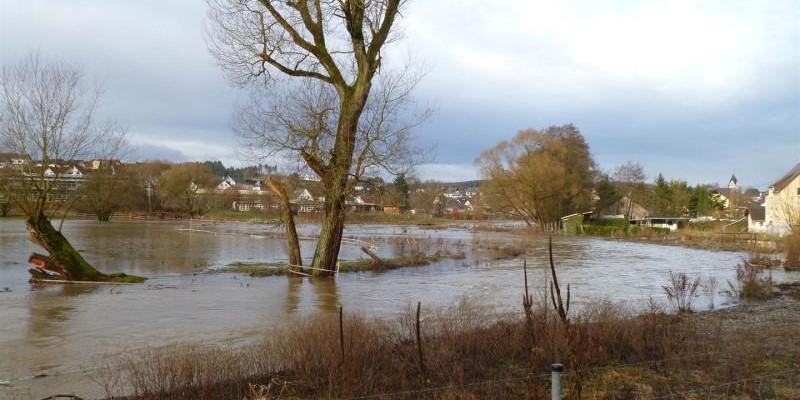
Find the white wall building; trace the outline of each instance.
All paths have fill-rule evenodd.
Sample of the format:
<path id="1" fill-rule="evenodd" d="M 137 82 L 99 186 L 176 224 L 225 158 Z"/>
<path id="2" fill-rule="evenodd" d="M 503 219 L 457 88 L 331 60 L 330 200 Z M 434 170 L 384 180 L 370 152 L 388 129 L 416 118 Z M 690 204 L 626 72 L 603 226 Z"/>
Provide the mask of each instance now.
<path id="1" fill-rule="evenodd" d="M 795 167 L 780 179 L 770 186 L 764 202 L 766 231 L 771 234 L 784 235 L 790 233 L 790 225 L 796 225 L 800 224 L 800 162 Z"/>

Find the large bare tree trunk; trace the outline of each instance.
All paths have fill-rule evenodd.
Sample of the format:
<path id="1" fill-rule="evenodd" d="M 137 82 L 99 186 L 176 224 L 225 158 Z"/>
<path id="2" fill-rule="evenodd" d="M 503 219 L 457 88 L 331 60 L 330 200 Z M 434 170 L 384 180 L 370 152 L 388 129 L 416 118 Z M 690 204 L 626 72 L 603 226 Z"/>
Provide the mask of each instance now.
<path id="1" fill-rule="evenodd" d="M 48 271 L 57 273 L 61 279 L 76 281 L 103 281 L 126 282 L 142 282 L 146 278 L 123 274 L 104 274 L 92 267 L 58 230 L 54 228 L 50 220 L 41 212 L 36 218 L 29 218 L 26 222 L 32 241 L 45 249 L 49 254 L 49 258 L 42 260 L 35 253 L 30 260 L 41 260 L 45 265 L 38 265 L 39 269 L 44 269 Z"/>
<path id="2" fill-rule="evenodd" d="M 344 194 L 333 191 L 329 191 L 328 195 L 325 200 L 325 213 L 312 265 L 314 275 L 330 275 L 334 273 L 336 264 L 341 246 L 345 219 L 344 198 Z"/>
<path id="3" fill-rule="evenodd" d="M 64 279 L 70 280 L 89 281 L 98 280 L 103 274 L 88 264 L 79 252 L 77 252 L 61 233 L 54 228 L 47 217 L 41 214 L 36 218 L 29 218 L 27 221 L 28 229 L 34 242 L 48 251 L 50 257 L 47 269 L 62 275 Z"/>
<path id="4" fill-rule="evenodd" d="M 347 194 L 348 179 L 352 163 L 359 120 L 371 88 L 371 83 L 367 78 L 360 81 L 351 89 L 342 95 L 336 140 L 330 165 L 324 171 L 323 181 L 326 185 L 326 192 L 323 222 L 312 265 L 314 275 L 333 275 L 341 246 L 345 221 L 345 202 Z"/>
<path id="5" fill-rule="evenodd" d="M 296 267 L 299 272 L 303 272 L 299 241 L 293 216 L 289 197 L 285 189 L 279 182 L 270 177 L 265 181 L 281 202 L 281 219 L 285 227 L 290 267 Z"/>
<path id="6" fill-rule="evenodd" d="M 254 10 L 255 3 L 232 0 L 209 0 L 210 15 L 216 27 L 211 36 L 211 50 L 236 83 L 248 84 L 279 73 L 300 80 L 312 80 L 321 87 L 320 96 L 310 98 L 299 95 L 288 109 L 278 101 L 266 115 L 270 123 L 251 125 L 244 132 L 270 127 L 269 133 L 257 132 L 256 136 L 267 140 L 258 140 L 259 146 L 273 147 L 273 150 L 299 152 L 308 167 L 318 175 L 325 187 L 325 214 L 312 266 L 316 275 L 333 274 L 341 245 L 345 216 L 345 198 L 362 172 L 369 167 L 386 167 L 393 155 L 403 152 L 388 151 L 386 156 L 380 156 L 383 152 L 404 145 L 407 129 L 395 130 L 385 117 L 388 113 L 397 116 L 415 82 L 389 79 L 384 83 L 385 89 L 394 92 L 376 105 L 372 127 L 359 138 L 359 122 L 372 87 L 372 81 L 381 66 L 382 58 L 381 49 L 393 39 L 392 28 L 406 0 L 324 2 L 320 1 L 260 1 Z M 332 149 L 328 139 L 333 128 L 329 115 L 337 119 Z M 363 147 L 354 162 L 354 152 L 357 140 Z M 337 97 L 333 100 L 331 89 L 335 89 Z M 377 146 L 377 142 L 386 143 L 388 147 Z M 250 118 L 250 112 L 245 112 L 243 118 Z M 333 112 L 337 99 L 338 113 Z"/>

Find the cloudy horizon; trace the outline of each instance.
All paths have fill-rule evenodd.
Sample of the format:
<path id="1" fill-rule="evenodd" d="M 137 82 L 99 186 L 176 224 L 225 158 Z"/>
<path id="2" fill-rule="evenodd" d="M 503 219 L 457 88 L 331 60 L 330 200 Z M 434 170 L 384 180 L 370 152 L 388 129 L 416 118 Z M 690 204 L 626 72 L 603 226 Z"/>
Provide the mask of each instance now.
<path id="1" fill-rule="evenodd" d="M 496 4 L 473 1 L 440 0 L 412 2 L 401 20 L 404 36 L 387 54 L 394 63 L 409 53 L 431 70 L 416 93 L 421 100 L 437 103 L 437 113 L 418 130 L 420 141 L 437 150 L 435 161 L 418 169 L 421 179 L 466 180 L 479 178 L 473 161 L 482 151 L 524 129 L 573 123 L 582 131 L 601 170 L 608 171 L 630 160 L 641 163 L 651 181 L 657 174 L 696 183 L 725 183 L 734 172 L 742 185 L 764 189 L 800 161 L 800 18 L 800 3 L 788 0 L 750 1 L 634 1 L 612 2 L 574 1 L 556 3 L 518 0 Z M 83 0 L 69 2 L 0 0 L 0 64 L 14 64 L 31 52 L 83 67 L 88 78 L 100 81 L 104 89 L 102 114 L 129 127 L 130 140 L 138 147 L 137 158 L 161 158 L 176 161 L 219 160 L 230 166 L 249 163 L 240 153 L 231 128 L 231 116 L 240 91 L 228 83 L 206 49 L 203 37 L 207 6 L 201 1 L 102 2 Z"/>

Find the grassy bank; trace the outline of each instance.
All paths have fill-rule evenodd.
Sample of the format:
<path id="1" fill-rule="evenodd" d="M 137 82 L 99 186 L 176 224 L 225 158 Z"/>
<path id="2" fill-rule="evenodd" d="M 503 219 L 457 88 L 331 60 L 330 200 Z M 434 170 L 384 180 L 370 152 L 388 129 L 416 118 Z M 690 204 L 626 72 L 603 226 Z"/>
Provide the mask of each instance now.
<path id="1" fill-rule="evenodd" d="M 414 253 L 406 256 L 393 258 L 388 258 L 382 259 L 380 263 L 368 258 L 355 260 L 345 260 L 339 262 L 339 273 L 366 271 L 376 271 L 408 267 L 422 266 L 445 259 L 464 259 L 463 253 L 455 253 L 438 251 L 431 254 Z M 254 263 L 238 262 L 230 264 L 225 267 L 211 270 L 208 272 L 215 273 L 231 273 L 246 274 L 253 277 L 280 276 L 289 274 L 287 264 L 277 263 Z"/>
<path id="2" fill-rule="evenodd" d="M 340 321 L 339 315 L 325 315 L 297 322 L 258 344 L 236 349 L 183 346 L 147 351 L 126 358 L 114 369 L 105 372 L 99 382 L 123 380 L 135 399 L 180 399 L 193 398 L 236 399 L 353 398 L 375 396 L 406 399 L 549 398 L 549 370 L 551 362 L 565 362 L 564 384 L 568 398 L 603 399 L 627 399 L 666 396 L 677 399 L 777 398 L 790 399 L 800 396 L 797 335 L 800 324 L 800 302 L 789 294 L 768 302 L 750 303 L 717 312 L 672 315 L 655 306 L 637 312 L 607 303 L 595 304 L 572 316 L 572 324 L 568 331 L 544 299 L 527 314 L 500 314 L 463 305 L 444 310 L 424 311 L 418 323 L 414 310 L 405 310 L 398 319 L 380 320 L 345 313 Z"/>
<path id="3" fill-rule="evenodd" d="M 699 249 L 712 250 L 735 251 L 769 253 L 779 251 L 780 247 L 778 241 L 768 235 L 758 234 L 751 234 L 743 232 L 722 232 L 690 228 L 683 228 L 673 232 L 663 228 L 633 227 L 623 228 L 608 226 L 598 226 L 582 230 L 582 235 L 600 237 L 618 240 L 624 240 L 657 244 L 679 246 Z"/>

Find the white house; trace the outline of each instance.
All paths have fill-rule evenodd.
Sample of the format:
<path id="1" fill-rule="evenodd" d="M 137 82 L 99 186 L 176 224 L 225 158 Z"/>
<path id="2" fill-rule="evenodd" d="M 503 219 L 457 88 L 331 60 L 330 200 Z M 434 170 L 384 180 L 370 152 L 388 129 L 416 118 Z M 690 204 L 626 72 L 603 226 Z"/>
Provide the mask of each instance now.
<path id="1" fill-rule="evenodd" d="M 765 214 L 766 232 L 779 235 L 784 235 L 790 233 L 790 225 L 800 225 L 800 163 L 799 163 L 785 175 L 770 186 L 766 195 L 764 204 L 765 210 Z"/>
<path id="2" fill-rule="evenodd" d="M 84 175 L 83 174 L 77 167 L 73 166 L 66 171 L 66 175 L 72 177 L 81 177 Z"/>
<path id="3" fill-rule="evenodd" d="M 27 159 L 22 155 L 14 153 L 0 153 L 0 169 L 6 166 L 19 168 L 27 164 Z"/>
<path id="4" fill-rule="evenodd" d="M 314 201 L 314 197 L 310 192 L 308 189 L 304 188 L 302 189 L 297 191 L 293 200 L 295 202 L 307 202 Z"/>
<path id="5" fill-rule="evenodd" d="M 229 176 L 226 176 L 224 180 L 217 185 L 216 189 L 221 190 L 227 190 L 235 186 L 236 184 L 235 180 Z"/>
<path id="6" fill-rule="evenodd" d="M 712 196 L 715 201 L 722 204 L 725 209 L 729 209 L 731 205 L 731 201 L 735 194 L 739 192 L 738 181 L 734 173 L 730 179 L 727 188 L 717 188 L 712 191 Z"/>
<path id="7" fill-rule="evenodd" d="M 767 233 L 767 227 L 765 219 L 766 212 L 764 206 L 756 206 L 754 207 L 749 207 L 746 214 L 748 221 L 747 227 L 749 233 Z"/>
<path id="8" fill-rule="evenodd" d="M 687 221 L 689 218 L 677 217 L 644 217 L 646 218 L 635 219 L 631 219 L 630 223 L 634 225 L 656 228 L 664 228 L 668 229 L 673 232 L 678 230 L 678 226 L 680 221 Z"/>

